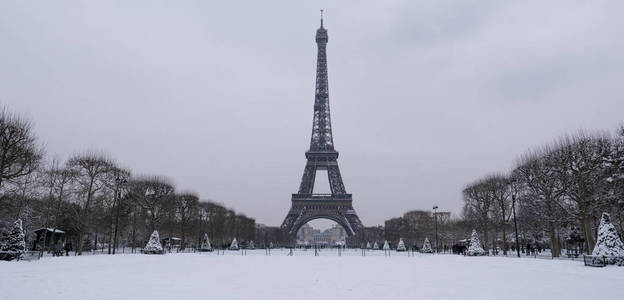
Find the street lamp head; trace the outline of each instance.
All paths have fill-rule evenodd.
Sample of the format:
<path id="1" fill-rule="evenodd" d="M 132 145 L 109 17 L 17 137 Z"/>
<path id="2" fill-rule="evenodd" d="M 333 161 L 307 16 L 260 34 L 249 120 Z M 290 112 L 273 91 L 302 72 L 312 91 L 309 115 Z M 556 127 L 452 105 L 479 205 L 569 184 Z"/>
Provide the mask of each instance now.
<path id="1" fill-rule="evenodd" d="M 434 206 L 433 208 L 434 210 L 438 209 L 438 206 Z"/>

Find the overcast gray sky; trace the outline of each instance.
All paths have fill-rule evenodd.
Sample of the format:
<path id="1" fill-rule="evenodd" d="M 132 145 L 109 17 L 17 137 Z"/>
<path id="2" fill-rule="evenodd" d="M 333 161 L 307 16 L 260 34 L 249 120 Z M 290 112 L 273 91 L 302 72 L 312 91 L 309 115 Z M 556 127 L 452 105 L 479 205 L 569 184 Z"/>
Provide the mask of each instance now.
<path id="1" fill-rule="evenodd" d="M 315 31 L 319 25 L 319 9 L 324 8 L 329 37 L 328 52 L 330 95 L 335 146 L 341 153 L 339 161 L 347 191 L 354 194 L 354 206 L 365 225 L 375 225 L 411 209 L 429 209 L 434 205 L 454 213 L 461 212 L 461 187 L 486 173 L 511 170 L 515 159 L 527 149 L 549 142 L 560 135 L 582 129 L 612 131 L 621 122 L 624 109 L 624 1 L 442 1 L 391 1 L 144 1 L 1 1 L 0 6 L 0 103 L 31 118 L 50 155 L 65 158 L 74 153 L 90 149 L 105 151 L 137 174 L 163 174 L 175 180 L 178 189 L 197 191 L 203 199 L 215 200 L 270 225 L 280 225 L 290 206 L 290 194 L 298 190 L 311 131 L 316 57 Z"/>

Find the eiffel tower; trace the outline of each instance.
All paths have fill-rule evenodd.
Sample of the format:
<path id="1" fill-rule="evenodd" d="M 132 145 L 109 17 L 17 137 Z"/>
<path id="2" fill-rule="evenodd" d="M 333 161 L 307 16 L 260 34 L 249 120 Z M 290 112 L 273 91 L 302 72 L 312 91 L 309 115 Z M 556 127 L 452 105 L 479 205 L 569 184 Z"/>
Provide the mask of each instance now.
<path id="1" fill-rule="evenodd" d="M 345 189 L 337 162 L 339 153 L 334 149 L 330 115 L 326 47 L 328 40 L 327 30 L 323 26 L 323 19 L 321 10 L 321 25 L 316 34 L 316 42 L 318 47 L 315 97 L 313 123 L 310 147 L 305 154 L 307 160 L 298 193 L 292 195 L 292 205 L 281 227 L 290 237 L 294 238 L 301 226 L 312 220 L 319 218 L 333 220 L 344 228 L 348 236 L 353 236 L 363 226 L 352 205 L 352 194 L 348 194 Z M 319 194 L 313 193 L 315 178 L 318 170 L 327 170 L 328 177 L 331 194 Z"/>

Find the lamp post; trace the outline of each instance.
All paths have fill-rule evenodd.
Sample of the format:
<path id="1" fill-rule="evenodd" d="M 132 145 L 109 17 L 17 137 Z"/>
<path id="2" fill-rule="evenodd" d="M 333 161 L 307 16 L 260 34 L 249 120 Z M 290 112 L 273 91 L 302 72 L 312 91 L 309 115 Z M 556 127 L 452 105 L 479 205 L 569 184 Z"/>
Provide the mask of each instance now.
<path id="1" fill-rule="evenodd" d="M 115 178 L 116 188 L 116 192 L 115 196 L 116 200 L 116 216 L 115 221 L 114 242 L 113 250 L 112 254 L 114 255 L 116 251 L 117 245 L 118 247 L 117 241 L 118 227 L 120 210 L 121 194 L 121 187 L 127 183 L 127 180 L 117 175 L 116 180 Z"/>
<path id="2" fill-rule="evenodd" d="M 201 232 L 202 214 L 201 208 L 199 209 L 198 210 L 198 240 L 197 244 L 196 249 L 200 249 L 201 247 L 202 239 Z"/>
<path id="3" fill-rule="evenodd" d="M 514 189 L 513 184 L 516 180 L 512 178 L 509 182 L 512 199 L 512 209 L 514 221 L 515 233 L 515 239 L 516 245 L 517 257 L 520 257 L 520 247 L 518 233 L 518 229 L 516 217 L 515 202 L 515 197 L 516 195 Z"/>
<path id="4" fill-rule="evenodd" d="M 433 208 L 434 212 L 434 216 L 435 230 L 435 250 L 437 254 L 438 252 L 438 240 L 437 223 L 437 214 L 436 210 L 438 209 L 438 206 L 434 206 Z"/>

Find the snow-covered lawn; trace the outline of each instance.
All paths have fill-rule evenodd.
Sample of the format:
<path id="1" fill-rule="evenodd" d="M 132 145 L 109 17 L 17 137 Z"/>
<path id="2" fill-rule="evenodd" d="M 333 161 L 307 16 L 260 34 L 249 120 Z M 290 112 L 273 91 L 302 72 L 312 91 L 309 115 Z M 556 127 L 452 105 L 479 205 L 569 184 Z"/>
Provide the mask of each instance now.
<path id="1" fill-rule="evenodd" d="M 467 257 L 451 255 L 419 255 L 408 257 L 406 253 L 393 252 L 391 257 L 384 257 L 381 251 L 367 253 L 363 258 L 360 251 L 348 251 L 339 257 L 335 251 L 325 250 L 316 258 L 313 251 L 295 251 L 294 256 L 287 256 L 288 251 L 272 250 L 272 256 L 265 256 L 265 250 L 256 250 L 243 257 L 240 252 L 230 251 L 223 255 L 212 253 L 194 253 L 155 255 L 128 254 L 111 256 L 99 255 L 76 257 L 48 257 L 32 262 L 0 262 L 0 299 L 283 299 L 480 299 L 624 299 L 624 267 L 591 268 L 583 266 L 582 261 L 568 261 L 527 258 L 483 257 Z"/>

